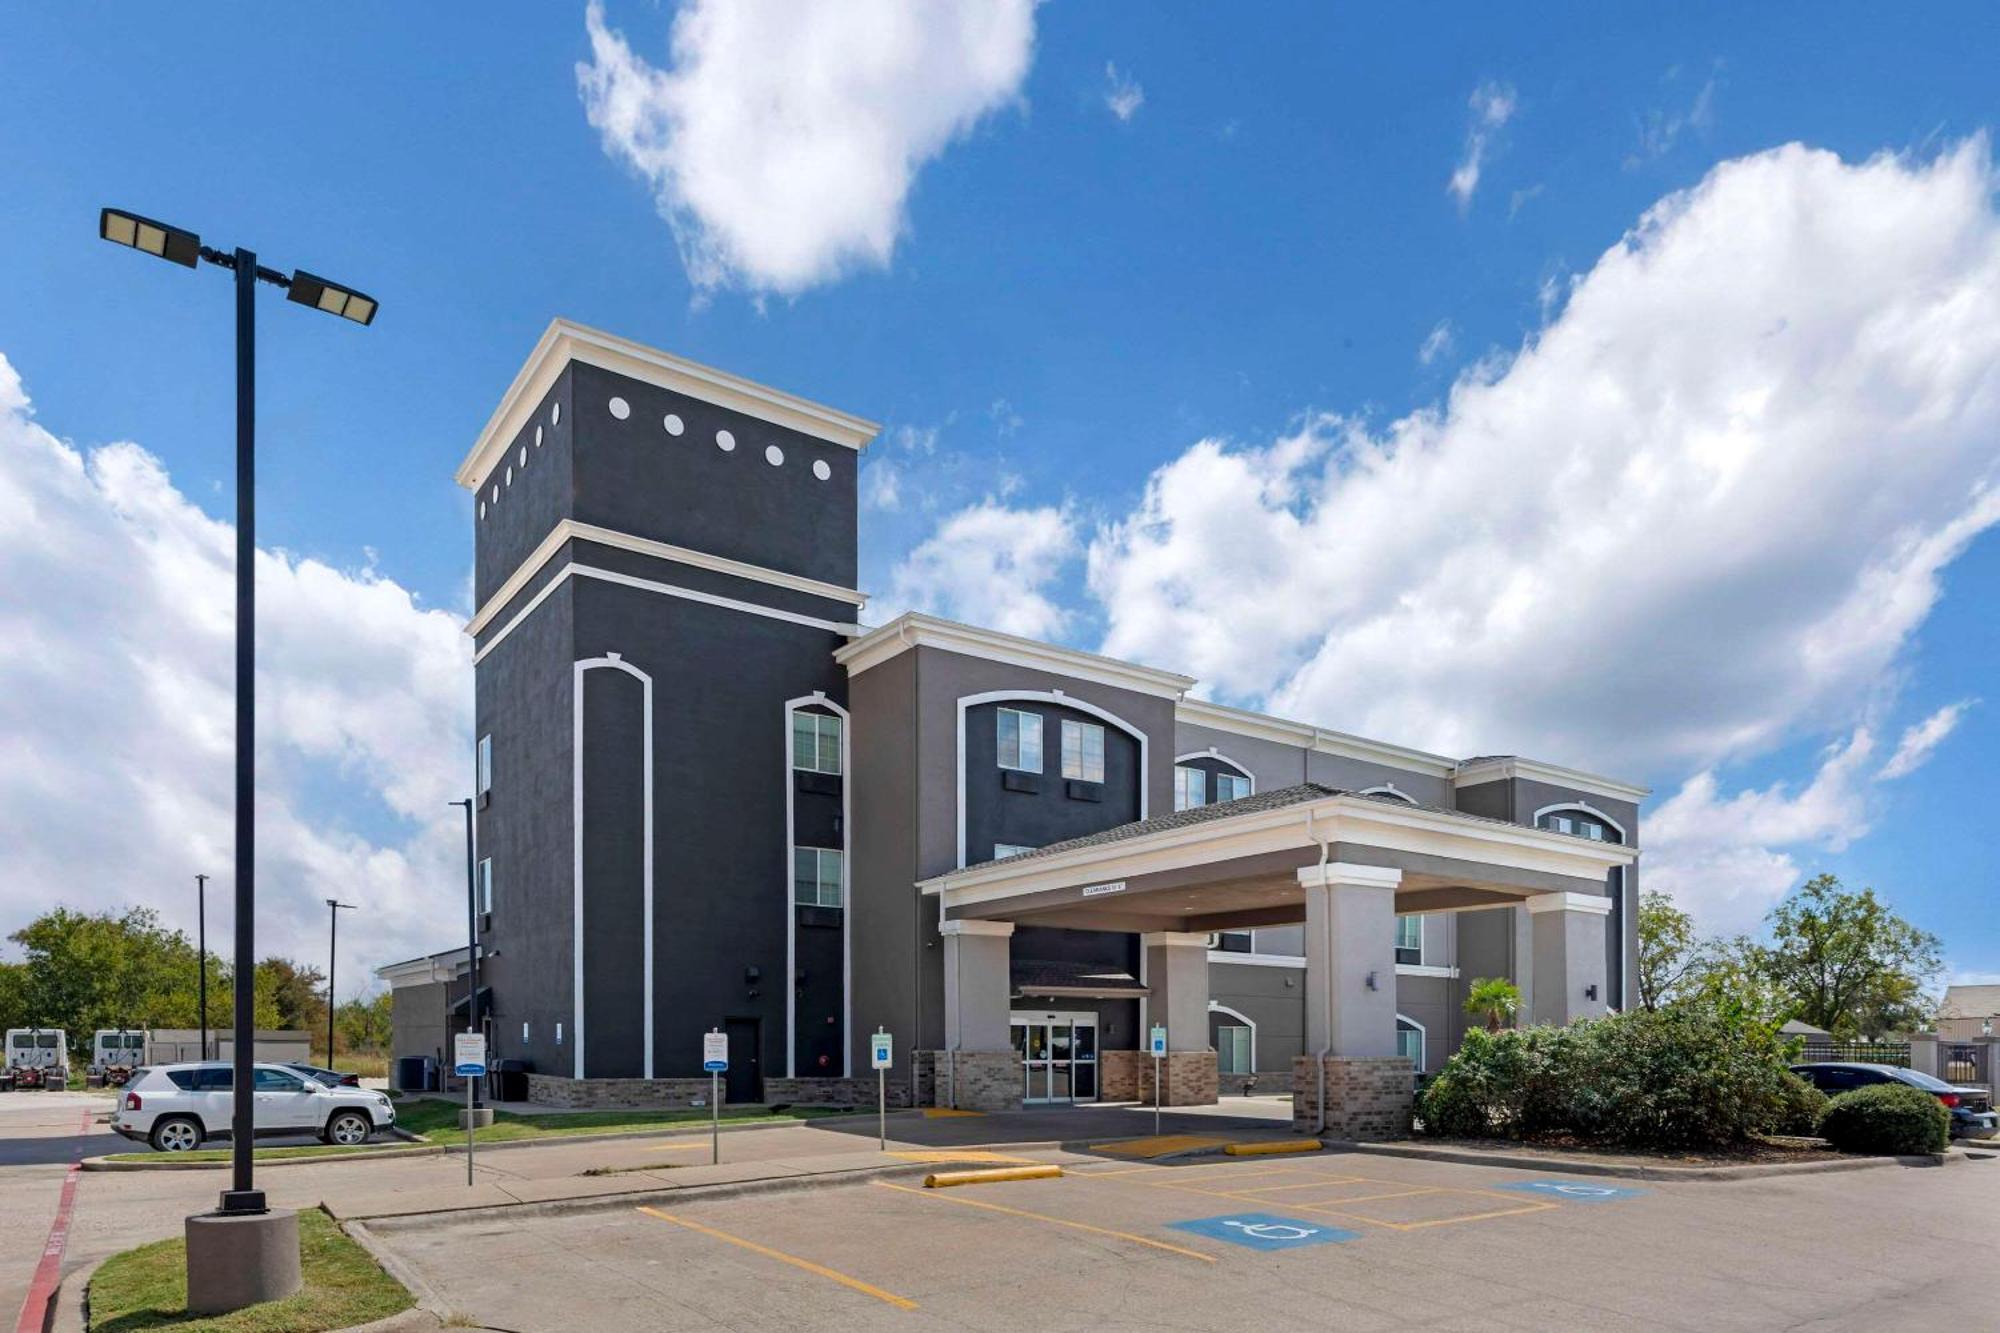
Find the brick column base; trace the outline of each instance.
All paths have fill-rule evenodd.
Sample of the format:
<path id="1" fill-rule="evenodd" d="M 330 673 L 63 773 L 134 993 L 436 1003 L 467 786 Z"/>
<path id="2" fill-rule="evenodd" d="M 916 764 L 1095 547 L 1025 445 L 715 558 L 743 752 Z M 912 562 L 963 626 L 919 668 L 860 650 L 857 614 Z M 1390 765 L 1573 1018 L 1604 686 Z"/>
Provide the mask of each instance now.
<path id="1" fill-rule="evenodd" d="M 1326 1136 L 1335 1139 L 1365 1141 L 1402 1139 L 1410 1135 L 1414 1085 L 1414 1062 L 1404 1057 L 1369 1058 L 1328 1056 L 1324 1059 L 1327 1101 Z M 1312 1054 L 1295 1058 L 1293 1074 L 1293 1127 L 1296 1132 L 1313 1133 L 1317 1127 L 1318 1082 Z"/>
<path id="2" fill-rule="evenodd" d="M 1161 1063 L 1165 1081 L 1164 1095 L 1159 1103 L 1166 1107 L 1216 1104 L 1219 1099 L 1218 1055 L 1211 1050 L 1194 1052 L 1170 1052 Z M 1154 1097 L 1154 1061 L 1148 1052 L 1132 1052 L 1137 1059 L 1135 1100 L 1145 1105 L 1152 1104 Z"/>
<path id="3" fill-rule="evenodd" d="M 992 1112 L 1021 1110 L 1024 1079 L 1020 1056 L 1011 1050 L 995 1052 L 958 1051 L 941 1053 L 936 1074 L 935 1095 L 940 1105 L 952 1104 L 960 1109 Z"/>
<path id="4" fill-rule="evenodd" d="M 1103 1050 L 1099 1052 L 1098 1069 L 1100 1083 L 1099 1096 L 1101 1101 L 1118 1102 L 1138 1101 L 1139 1069 L 1142 1062 L 1150 1069 L 1150 1060 L 1141 1052 L 1133 1050 Z"/>

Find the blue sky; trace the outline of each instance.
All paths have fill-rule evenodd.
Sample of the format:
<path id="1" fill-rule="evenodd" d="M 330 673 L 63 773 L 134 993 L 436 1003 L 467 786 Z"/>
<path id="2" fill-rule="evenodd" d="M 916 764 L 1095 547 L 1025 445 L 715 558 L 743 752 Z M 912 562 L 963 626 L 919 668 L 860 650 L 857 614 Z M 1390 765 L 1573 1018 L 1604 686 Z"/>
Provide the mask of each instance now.
<path id="1" fill-rule="evenodd" d="M 1111 7 L 1050 2 L 976 35 L 981 64 L 945 39 L 920 66 L 801 107 L 819 125 L 854 110 L 853 137 L 907 135 L 908 192 L 860 180 L 871 145 L 804 136 L 834 167 L 789 209 L 691 202 L 696 151 L 798 167 L 729 100 L 787 87 L 802 45 L 848 72 L 867 62 L 867 32 L 758 44 L 754 16 L 668 44 L 674 8 L 610 0 L 600 23 L 625 63 L 611 69 L 581 4 L 496 5 L 419 23 L 386 4 L 307 10 L 12 9 L 1 21 L 0 347 L 43 429 L 81 451 L 132 440 L 170 477 L 123 483 L 230 517 L 229 295 L 218 271 L 191 274 L 117 253 L 95 238 L 96 209 L 112 202 L 358 285 L 383 303 L 368 331 L 263 303 L 260 537 L 288 554 L 306 622 L 366 603 L 358 644 L 425 645 L 361 696 L 413 680 L 446 710 L 467 691 L 439 612 L 465 613 L 471 522 L 451 472 L 548 318 L 560 313 L 884 421 L 864 477 L 863 582 L 884 614 L 909 603 L 1156 659 L 1176 653 L 1175 615 L 1205 616 L 1243 642 L 1281 623 L 1268 666 L 1222 673 L 1196 648 L 1182 661 L 1229 699 L 1425 745 L 1529 752 L 1650 782 L 1660 804 L 1712 774 L 1666 823 L 1662 873 L 1724 928 L 1752 924 L 1781 878 L 1826 867 L 1875 886 L 1944 939 L 1955 968 L 2000 973 L 1993 832 L 1965 806 L 2000 735 L 1990 701 L 2000 554 L 1961 500 L 1998 457 L 1990 401 L 1942 390 L 1954 425 L 1938 436 L 1879 400 L 1881 432 L 1794 439 L 1799 459 L 1876 448 L 1885 469 L 1928 458 L 1922 485 L 1856 511 L 1852 472 L 1786 497 L 1781 465 L 1759 480 L 1771 516 L 1828 507 L 1800 541 L 1871 546 L 1787 634 L 1764 634 L 1761 605 L 1790 601 L 1788 563 L 1718 559 L 1712 578 L 1665 587 L 1640 540 L 1588 575 L 1572 553 L 1515 571 L 1544 603 L 1575 573 L 1578 611 L 1525 682 L 1518 642 L 1486 664 L 1471 633 L 1461 668 L 1367 695 L 1343 682 L 1386 661 L 1340 646 L 1395 632 L 1396 573 L 1364 570 L 1393 502 L 1445 533 L 1467 526 L 1424 473 L 1335 496 L 1359 452 L 1394 441 L 1450 459 L 1487 411 L 1453 386 L 1498 386 L 1567 318 L 1643 342 L 1655 291 L 1605 280 L 1586 310 L 1570 295 L 1651 208 L 1685 191 L 1695 220 L 1658 239 L 1659 269 L 1691 266 L 1659 320 L 1701 321 L 1699 273 L 1716 273 L 1718 302 L 1816 244 L 1822 217 L 1857 218 L 1828 252 L 1936 254 L 1931 267 L 1882 271 L 1874 304 L 1793 317 L 1778 285 L 1767 321 L 1837 345 L 1899 290 L 1955 282 L 1984 300 L 1988 271 L 1963 256 L 1993 234 L 1996 16 L 1986 7 L 1676 7 L 1669 15 L 1587 5 L 1351 13 L 1315 6 L 1185 9 L 1148 26 Z M 417 743 L 453 743 L 456 719 L 283 728 L 270 766 L 301 829 L 296 910 L 273 923 L 278 940 L 316 939 L 314 876 L 368 866 L 396 907 L 369 944 L 415 952 L 451 919 L 425 887 L 450 838 L 424 815 L 453 776 Z M 1268 607 L 1238 623 L 1212 590 L 1150 583 L 1146 569 L 1188 559 L 1182 540 L 1260 543 L 1292 519 L 1311 559 L 1365 572 L 1306 588 L 1324 614 Z M 1677 429 L 1666 406 L 1705 388 L 1700 364 L 1640 350 L 1579 382 L 1646 378 L 1630 412 L 1576 426 L 1599 464 Z M 81 902 L 127 900 L 188 858 L 137 832 L 111 860 L 95 847 L 44 846 L 33 874 L 78 870 Z M 1890 632 L 1843 600 L 1907 540 L 1961 524 L 1951 551 L 1905 579 L 1934 593 Z M 1623 615 L 1688 626 L 1669 700 L 1631 697 Z M 82 689 L 59 706 L 0 713 L 27 751 L 91 750 L 96 706 Z M 670 100 L 680 141 L 625 137 L 579 87 L 580 62 L 632 97 Z M 1950 160 L 1973 181 L 1948 244 L 1899 240 L 1942 206 L 1902 207 Z M 109 473 L 65 510 L 130 538 L 132 505 Z M 1264 485 L 1243 515 L 1176 508 L 1172 480 L 1219 494 L 1244 472 Z M 704 271 L 718 239 L 833 254 L 781 272 L 738 254 Z M 856 250 L 815 216 L 886 209 L 890 234 Z M 1919 764 L 1879 778 L 1907 730 L 1956 707 Z M 8 928 L 49 897 L 16 861 L 0 894 Z M 304 636 L 273 667 L 322 680 L 328 656 Z M 1827 765 L 1864 730 L 1874 746 L 1866 778 Z M 1785 661 L 1876 633 L 1836 669 Z M 1871 280 L 1797 262 L 1800 291 Z M 40 635 L 82 629 L 32 606 L 44 593 L 17 585 Z M 1773 436 L 1817 429 L 1809 405 L 1765 423 Z M 706 54 L 707 76 L 665 95 L 658 81 Z M 1844 372 L 1836 359 L 1788 363 L 1793 384 Z M 1829 169 L 1771 155 L 1788 142 L 1837 155 Z M 736 76 L 715 61 L 768 50 L 772 67 Z M 1919 363 L 1984 353 L 1944 334 Z M 1509 551 L 1534 546 L 1532 486 Z M 94 762 L 127 770 L 150 759 L 114 745 Z M 1886 152 L 1898 175 L 1855 175 Z M 87 768 L 59 799 L 88 799 Z M 1658 361 L 1689 382 L 1651 383 Z"/>

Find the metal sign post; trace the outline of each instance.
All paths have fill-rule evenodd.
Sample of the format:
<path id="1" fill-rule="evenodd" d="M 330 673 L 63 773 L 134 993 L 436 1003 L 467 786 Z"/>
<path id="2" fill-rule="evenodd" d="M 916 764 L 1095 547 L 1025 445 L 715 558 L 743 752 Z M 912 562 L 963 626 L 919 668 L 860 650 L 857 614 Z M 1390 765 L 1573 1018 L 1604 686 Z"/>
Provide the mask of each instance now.
<path id="1" fill-rule="evenodd" d="M 719 1164 L 719 1131 L 720 1075 L 728 1069 L 728 1046 L 726 1034 L 719 1029 L 712 1029 L 703 1036 L 704 1069 L 711 1075 L 712 1149 L 712 1164 Z"/>
<path id="2" fill-rule="evenodd" d="M 891 1034 L 879 1028 L 871 1038 L 871 1065 L 878 1075 L 878 1145 L 880 1150 L 886 1152 L 886 1072 L 892 1064 L 893 1042 Z"/>
<path id="3" fill-rule="evenodd" d="M 472 1186 L 473 1182 L 475 1129 L 473 1112 L 475 1080 L 485 1075 L 487 1068 L 486 1038 L 482 1032 L 462 1032 L 454 1035 L 454 1058 L 455 1072 L 466 1080 L 467 1186 Z"/>
<path id="4" fill-rule="evenodd" d="M 1155 1067 L 1155 1134 L 1159 1135 L 1161 1126 L 1162 1082 L 1162 1064 L 1167 1048 L 1167 1031 L 1164 1025 L 1155 1024 L 1151 1027 L 1149 1044 Z"/>

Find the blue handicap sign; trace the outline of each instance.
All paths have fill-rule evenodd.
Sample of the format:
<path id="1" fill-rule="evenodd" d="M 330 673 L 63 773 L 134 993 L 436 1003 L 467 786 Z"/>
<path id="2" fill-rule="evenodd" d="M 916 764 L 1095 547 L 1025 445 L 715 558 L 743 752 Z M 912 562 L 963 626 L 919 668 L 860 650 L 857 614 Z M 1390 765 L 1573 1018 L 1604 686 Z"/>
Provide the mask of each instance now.
<path id="1" fill-rule="evenodd" d="M 455 1067 L 455 1075 L 463 1077 L 484 1077 L 488 1070 L 484 1064 L 462 1063 Z"/>
<path id="2" fill-rule="evenodd" d="M 704 1071 L 713 1073 L 726 1072 L 728 1066 L 726 1060 L 710 1060 L 704 1062 Z"/>
<path id="3" fill-rule="evenodd" d="M 1497 1188 L 1514 1191 L 1543 1194 L 1575 1202 L 1603 1202 L 1639 1196 L 1649 1192 L 1643 1189 L 1615 1186 L 1601 1183 L 1558 1180 L 1538 1180 L 1503 1184 Z"/>
<path id="4" fill-rule="evenodd" d="M 1357 1239 L 1360 1233 L 1315 1222 L 1309 1222 L 1262 1213 L 1228 1215 L 1170 1223 L 1173 1228 L 1259 1250 L 1281 1250 Z"/>

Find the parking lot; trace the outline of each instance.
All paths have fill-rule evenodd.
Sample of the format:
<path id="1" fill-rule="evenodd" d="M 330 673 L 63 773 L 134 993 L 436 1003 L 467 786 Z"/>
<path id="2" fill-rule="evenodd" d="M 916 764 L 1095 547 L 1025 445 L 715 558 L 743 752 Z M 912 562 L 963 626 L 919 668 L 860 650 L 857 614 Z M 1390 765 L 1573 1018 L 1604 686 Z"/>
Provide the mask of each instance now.
<path id="1" fill-rule="evenodd" d="M 569 1215 L 479 1214 L 381 1224 L 380 1238 L 410 1262 L 454 1310 L 499 1329 L 933 1326 L 980 1328 L 1641 1328 L 1902 1327 L 1933 1320 L 1992 1327 L 1991 1264 L 2000 1257 L 2000 1166 L 1972 1163 L 1945 1169 L 1893 1168 L 1736 1182 L 1639 1182 L 1346 1154 L 1147 1163 L 1105 1153 L 1040 1151 L 997 1156 L 1064 1165 L 1064 1177 L 931 1190 L 908 1178 L 740 1198 L 625 1204 Z"/>

